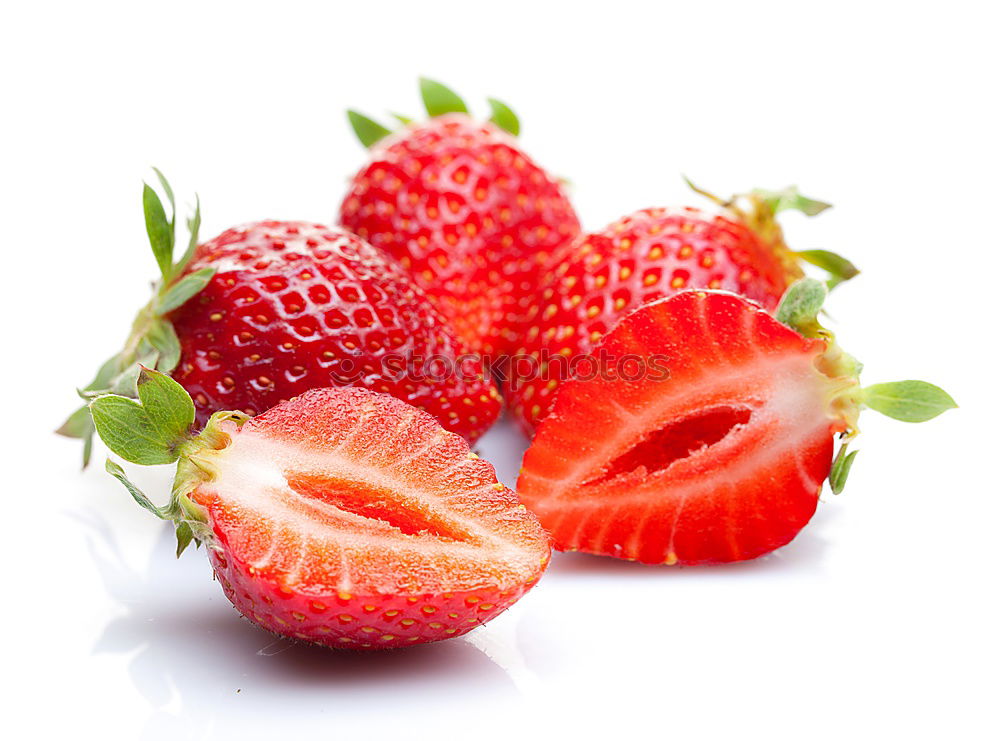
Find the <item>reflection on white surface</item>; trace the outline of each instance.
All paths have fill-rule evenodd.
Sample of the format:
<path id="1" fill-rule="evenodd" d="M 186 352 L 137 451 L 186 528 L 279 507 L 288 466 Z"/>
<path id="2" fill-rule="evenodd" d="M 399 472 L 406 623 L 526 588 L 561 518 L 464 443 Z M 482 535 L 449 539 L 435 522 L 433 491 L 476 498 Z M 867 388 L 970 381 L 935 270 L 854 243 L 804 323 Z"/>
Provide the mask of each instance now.
<path id="1" fill-rule="evenodd" d="M 93 656 L 120 657 L 134 687 L 151 709 L 141 736 L 149 739 L 181 736 L 207 738 L 300 727 L 323 731 L 323 718 L 333 730 L 363 720 L 392 698 L 404 698 L 408 707 L 423 706 L 426 717 L 454 715 L 455 709 L 487 698 L 499 705 L 538 709 L 547 692 L 542 675 L 558 675 L 575 660 L 561 625 L 566 606 L 602 609 L 615 616 L 638 587 L 668 590 L 686 583 L 697 591 L 701 585 L 745 583 L 755 573 L 814 579 L 822 574 L 826 542 L 817 523 L 790 546 L 755 562 L 716 568 L 668 569 L 579 554 L 556 554 L 540 588 L 523 603 L 461 639 L 385 652 L 363 653 L 337 652 L 284 640 L 265 632 L 239 616 L 222 594 L 202 553 L 191 549 L 180 560 L 174 557 L 174 537 L 169 527 L 162 528 L 145 560 L 124 553 L 119 538 L 95 506 L 74 511 L 72 516 L 87 535 L 87 547 L 107 592 L 122 613 L 108 622 L 92 647 Z M 501 478 L 513 485 L 524 442 L 512 425 L 503 423 L 478 445 L 484 456 L 497 462 Z M 822 506 L 816 520 L 822 522 L 828 509 Z M 628 632 L 635 626 L 627 621 L 620 627 Z"/>
<path id="2" fill-rule="evenodd" d="M 490 628 L 479 628 L 475 639 L 450 641 L 385 652 L 363 653 L 339 652 L 284 640 L 263 631 L 238 615 L 212 580 L 211 569 L 200 552 L 190 552 L 175 560 L 173 533 L 164 527 L 144 568 L 138 569 L 126 563 L 113 533 L 99 516 L 92 512 L 75 517 L 91 530 L 88 546 L 109 595 L 123 608 L 123 614 L 109 622 L 93 647 L 93 654 L 123 654 L 131 681 L 152 710 L 143 738 L 160 738 L 199 729 L 209 739 L 221 711 L 225 715 L 227 735 L 240 727 L 259 730 L 259 723 L 280 725 L 284 712 L 309 706 L 310 713 L 331 713 L 373 691 L 378 693 L 434 696 L 445 692 L 458 703 L 464 695 L 515 693 L 530 675 L 513 640 L 514 621 L 509 621 L 503 635 L 481 635 Z M 236 717 L 224 707 L 238 703 L 241 707 Z"/>

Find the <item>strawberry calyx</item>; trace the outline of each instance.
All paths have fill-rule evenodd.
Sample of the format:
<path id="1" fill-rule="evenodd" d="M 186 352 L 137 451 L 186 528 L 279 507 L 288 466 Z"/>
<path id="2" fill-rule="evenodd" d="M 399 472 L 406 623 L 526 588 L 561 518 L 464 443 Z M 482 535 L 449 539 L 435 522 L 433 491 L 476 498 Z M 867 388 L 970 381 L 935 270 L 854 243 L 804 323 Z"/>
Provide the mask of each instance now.
<path id="1" fill-rule="evenodd" d="M 170 500 L 166 505 L 158 506 L 129 479 L 122 467 L 108 457 L 105 469 L 123 484 L 138 504 L 157 517 L 175 522 L 178 556 L 192 542 L 213 544 L 213 536 L 203 508 L 189 497 L 200 484 L 213 480 L 217 474 L 213 456 L 230 444 L 232 433 L 238 430 L 250 417 L 242 412 L 221 411 L 214 413 L 201 433 L 193 434 L 191 430 L 195 416 L 194 403 L 183 387 L 164 373 L 140 366 L 136 383 L 138 399 L 111 393 L 96 396 L 89 402 L 89 409 L 96 432 L 111 451 L 125 460 L 140 465 L 178 463 Z"/>
<path id="2" fill-rule="evenodd" d="M 858 451 L 847 452 L 848 443 L 859 434 L 858 419 L 863 408 L 869 408 L 896 420 L 914 423 L 927 421 L 958 405 L 942 388 L 924 381 L 908 380 L 861 386 L 860 377 L 863 364 L 839 346 L 833 333 L 818 322 L 818 315 L 828 294 L 827 284 L 811 278 L 803 278 L 790 286 L 782 298 L 775 315 L 776 319 L 806 337 L 823 340 L 826 347 L 816 362 L 816 368 L 829 379 L 827 414 L 834 421 L 842 442 L 833 463 L 829 477 L 831 488 L 836 495 L 841 492 Z"/>
<path id="3" fill-rule="evenodd" d="M 197 198 L 193 216 L 187 222 L 189 240 L 184 254 L 175 262 L 173 258 L 176 238 L 176 208 L 174 195 L 168 181 L 158 169 L 153 169 L 171 207 L 169 220 L 159 195 L 148 184 L 144 184 L 142 197 L 147 236 L 161 276 L 155 283 L 152 299 L 137 313 L 123 348 L 104 363 L 90 383 L 77 392 L 87 402 L 96 397 L 110 393 L 134 397 L 141 366 L 168 373 L 176 367 L 180 357 L 180 343 L 168 315 L 200 292 L 215 274 L 215 268 L 205 268 L 185 275 L 185 269 L 192 259 L 198 244 L 198 234 L 201 221 L 200 204 Z M 84 440 L 83 467 L 88 465 L 92 449 L 94 429 L 88 404 L 84 404 L 73 413 L 56 432 L 61 435 Z"/>
<path id="4" fill-rule="evenodd" d="M 796 280 L 804 275 L 801 262 L 808 263 L 825 271 L 829 275 L 827 286 L 831 288 L 858 275 L 860 270 L 846 258 L 828 250 L 792 250 L 787 244 L 777 217 L 783 211 L 796 210 L 808 216 L 815 216 L 832 207 L 831 204 L 804 196 L 795 185 L 779 190 L 756 189 L 744 194 L 736 194 L 727 199 L 723 199 L 699 187 L 684 176 L 685 182 L 691 189 L 715 203 L 732 218 L 744 224 L 759 236 L 764 243 L 770 247 L 782 262 L 789 280 Z"/>
<path id="5" fill-rule="evenodd" d="M 468 106 L 462 98 L 451 89 L 439 82 L 421 76 L 419 83 L 422 101 L 428 116 L 434 118 L 450 114 L 469 114 Z M 369 148 L 394 133 L 394 130 L 355 110 L 347 110 L 347 116 L 352 129 L 364 147 Z M 487 101 L 491 109 L 491 117 L 487 120 L 514 137 L 518 136 L 520 131 L 520 122 L 513 110 L 505 103 L 491 96 Z M 401 123 L 404 129 L 414 123 L 411 117 L 396 113 L 391 113 L 392 117 Z"/>

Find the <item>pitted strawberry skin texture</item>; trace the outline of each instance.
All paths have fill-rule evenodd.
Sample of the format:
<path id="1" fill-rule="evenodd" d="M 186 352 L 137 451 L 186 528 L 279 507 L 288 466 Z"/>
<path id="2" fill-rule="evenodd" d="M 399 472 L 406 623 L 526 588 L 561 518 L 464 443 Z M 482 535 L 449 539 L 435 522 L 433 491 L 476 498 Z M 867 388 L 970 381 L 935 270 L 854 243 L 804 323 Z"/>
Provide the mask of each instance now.
<path id="1" fill-rule="evenodd" d="M 254 415 L 309 389 L 333 385 L 356 385 L 397 396 L 429 412 L 447 428 L 473 440 L 483 433 L 499 415 L 500 395 L 477 357 L 472 354 L 401 267 L 349 232 L 312 223 L 264 221 L 230 229 L 199 247 L 186 272 L 212 267 L 218 270 L 206 288 L 170 316 L 181 343 L 181 361 L 172 376 L 186 388 L 194 400 L 200 425 L 219 409 L 238 409 Z"/>
<path id="2" fill-rule="evenodd" d="M 600 231 L 581 236 L 557 252 L 540 276 L 536 303 L 528 309 L 514 356 L 523 358 L 522 368 L 539 368 L 539 373 L 508 374 L 503 386 L 512 414 L 529 436 L 548 411 L 557 388 L 569 374 L 569 361 L 588 354 L 620 319 L 644 303 L 693 288 L 720 289 L 743 295 L 770 310 L 775 309 L 786 287 L 803 274 L 782 246 L 766 244 L 753 230 L 730 215 L 688 207 L 646 209 L 630 214 Z"/>
<path id="3" fill-rule="evenodd" d="M 455 326 L 460 337 L 476 351 L 493 357 L 509 351 L 515 342 L 520 323 L 536 297 L 539 272 L 556 251 L 579 233 L 579 221 L 561 185 L 520 150 L 513 138 L 490 123 L 481 123 L 461 114 L 451 114 L 414 125 L 376 145 L 370 163 L 356 175 L 339 211 L 341 224 L 397 258 Z"/>

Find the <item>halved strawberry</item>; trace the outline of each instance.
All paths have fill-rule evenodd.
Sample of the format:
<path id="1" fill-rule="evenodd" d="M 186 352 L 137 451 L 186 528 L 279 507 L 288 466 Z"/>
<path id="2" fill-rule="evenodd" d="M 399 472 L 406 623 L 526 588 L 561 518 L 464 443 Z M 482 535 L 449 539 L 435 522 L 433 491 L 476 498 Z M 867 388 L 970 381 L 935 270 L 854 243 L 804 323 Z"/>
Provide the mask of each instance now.
<path id="1" fill-rule="evenodd" d="M 911 381 L 860 388 L 857 365 L 814 320 L 827 290 L 817 281 L 805 280 L 792 287 L 779 309 L 779 317 L 804 331 L 808 337 L 778 321 L 759 306 L 737 295 L 713 291 L 686 291 L 648 304 L 625 317 L 600 343 L 592 356 L 600 371 L 592 378 L 565 381 L 525 456 L 517 493 L 554 536 L 555 547 L 652 563 L 691 564 L 736 561 L 757 557 L 789 542 L 812 517 L 823 482 L 829 475 L 835 492 L 841 489 L 855 454 L 841 450 L 834 465 L 833 435 L 854 436 L 859 409 L 864 405 L 905 421 L 924 421 L 955 405 L 946 393 L 927 383 Z"/>
<path id="2" fill-rule="evenodd" d="M 458 636 L 496 616 L 524 594 L 539 578 L 549 559 L 548 536 L 512 492 L 498 483 L 492 465 L 474 455 L 461 437 L 445 430 L 428 414 L 390 396 L 358 388 L 314 389 L 251 419 L 241 412 L 217 412 L 199 436 L 188 435 L 195 409 L 184 389 L 164 375 L 144 368 L 137 383 L 140 403 L 122 396 L 100 396 L 90 404 L 97 431 L 112 451 L 137 464 L 179 461 L 172 500 L 166 507 L 155 507 L 110 459 L 106 466 L 146 509 L 177 524 L 179 552 L 194 538 L 207 545 L 211 564 L 228 598 L 246 618 L 280 635 L 339 648 L 386 648 Z"/>

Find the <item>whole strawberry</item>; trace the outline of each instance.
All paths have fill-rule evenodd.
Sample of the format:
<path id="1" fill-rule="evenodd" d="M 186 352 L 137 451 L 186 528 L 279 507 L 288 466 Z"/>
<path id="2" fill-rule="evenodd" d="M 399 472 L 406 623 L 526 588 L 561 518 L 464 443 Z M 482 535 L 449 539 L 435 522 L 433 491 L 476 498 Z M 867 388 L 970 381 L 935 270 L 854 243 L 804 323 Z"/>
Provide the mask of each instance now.
<path id="1" fill-rule="evenodd" d="M 565 381 L 525 456 L 517 494 L 551 532 L 556 548 L 666 565 L 717 563 L 752 559 L 789 543 L 814 515 L 824 480 L 839 494 L 858 451 L 847 453 L 847 445 L 857 434 L 859 413 L 865 406 L 905 422 L 923 422 L 956 405 L 950 396 L 938 387 L 918 380 L 860 386 L 860 363 L 842 350 L 815 318 L 827 293 L 822 283 L 807 278 L 791 286 L 774 317 L 749 300 L 728 292 L 689 290 L 646 304 L 629 314 L 604 337 L 589 362 L 600 364 L 597 372 Z M 844 441 L 834 457 L 834 436 Z"/>
<path id="2" fill-rule="evenodd" d="M 496 616 L 522 596 L 540 577 L 549 559 L 548 536 L 511 491 L 498 483 L 492 466 L 471 453 L 465 440 L 443 429 L 431 416 L 393 397 L 359 388 L 317 388 L 252 418 L 240 412 L 216 412 L 199 435 L 189 433 L 195 407 L 183 388 L 163 374 L 143 369 L 137 382 L 139 402 L 116 395 L 99 396 L 90 404 L 97 430 L 110 449 L 130 462 L 142 464 L 178 462 L 170 503 L 161 507 L 152 503 L 109 458 L 106 467 L 145 509 L 175 524 L 179 554 L 193 539 L 205 546 L 215 574 L 227 597 L 247 619 L 278 635 L 336 648 L 363 649 L 392 648 L 459 636 Z"/>
<path id="3" fill-rule="evenodd" d="M 564 378 L 572 374 L 572 365 L 581 360 L 619 319 L 642 304 L 690 288 L 722 289 L 742 294 L 772 311 L 789 285 L 803 275 L 799 261 L 813 262 L 831 272 L 833 282 L 853 277 L 858 270 L 842 257 L 823 251 L 792 252 L 785 243 L 775 216 L 782 210 L 795 208 L 812 216 L 829 206 L 803 197 L 793 187 L 779 192 L 758 191 L 722 202 L 717 212 L 688 207 L 647 209 L 635 212 L 599 231 L 581 236 L 558 251 L 539 278 L 536 301 L 528 310 L 512 362 L 506 370 L 505 391 L 512 412 L 528 434 L 550 408 L 554 392 Z"/>
<path id="4" fill-rule="evenodd" d="M 110 391 L 132 395 L 139 364 L 171 373 L 193 396 L 199 425 L 220 409 L 238 409 L 251 416 L 314 387 L 356 385 L 397 396 L 429 412 L 449 429 L 475 440 L 499 415 L 500 397 L 477 356 L 470 354 L 438 311 L 399 265 L 350 232 L 313 223 L 264 221 L 229 229 L 213 239 L 197 246 L 198 212 L 190 225 L 192 234 L 188 252 L 175 265 L 172 260 L 173 229 L 155 192 L 147 186 L 144 199 L 150 240 L 163 275 L 153 299 L 138 315 L 124 350 L 108 361 L 84 393 L 87 398 Z M 89 440 L 93 431 L 86 408 L 80 409 L 59 432 Z M 162 187 L 173 200 L 166 180 Z"/>
<path id="5" fill-rule="evenodd" d="M 539 268 L 580 231 L 577 217 L 559 182 L 534 163 L 516 144 L 519 122 L 507 105 L 491 99 L 494 115 L 488 123 L 471 118 L 462 99 L 440 84 L 422 78 L 421 89 L 430 122 L 408 123 L 397 134 L 354 111 L 348 113 L 362 144 L 372 147 L 370 161 L 355 177 L 340 209 L 340 223 L 400 260 L 456 328 L 460 337 L 473 349 L 487 356 L 509 351 L 520 319 L 534 299 Z"/>

